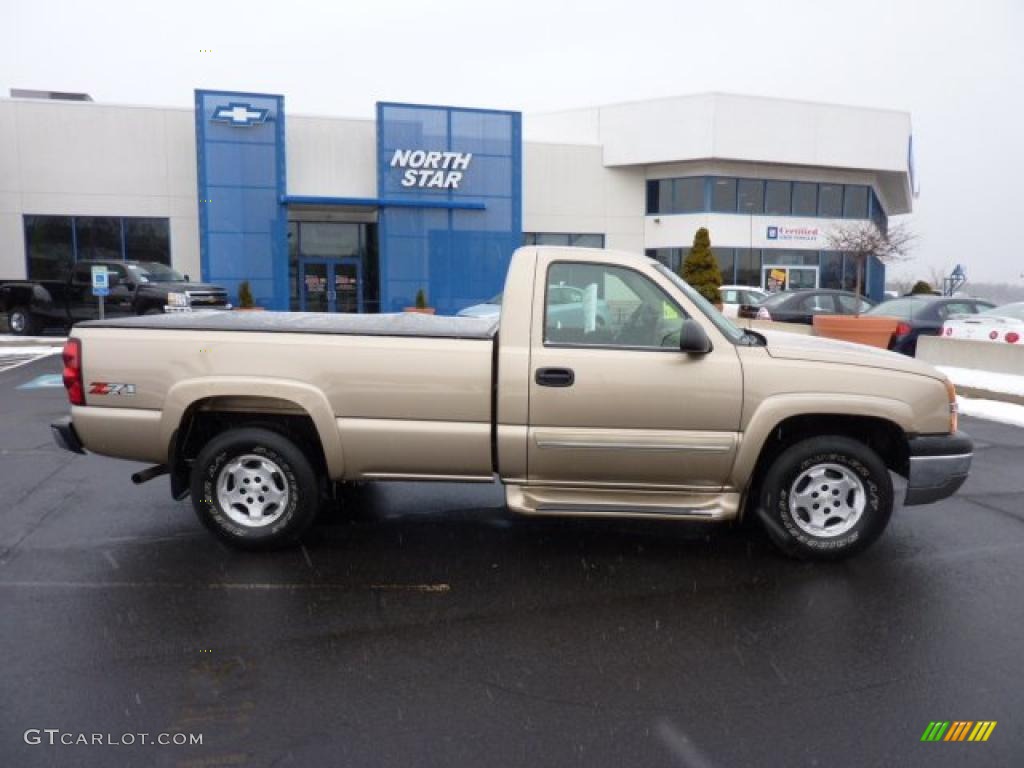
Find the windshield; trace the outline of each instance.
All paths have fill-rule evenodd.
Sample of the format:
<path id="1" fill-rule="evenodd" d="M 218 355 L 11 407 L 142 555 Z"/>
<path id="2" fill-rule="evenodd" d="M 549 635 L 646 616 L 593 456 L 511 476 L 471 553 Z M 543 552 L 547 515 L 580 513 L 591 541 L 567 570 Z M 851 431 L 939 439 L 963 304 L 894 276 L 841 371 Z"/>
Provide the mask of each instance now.
<path id="1" fill-rule="evenodd" d="M 1024 302 L 1016 303 L 988 309 L 979 314 L 1002 317 L 1024 320 Z"/>
<path id="2" fill-rule="evenodd" d="M 137 264 L 130 264 L 126 265 L 130 273 L 135 280 L 140 283 L 155 282 L 153 283 L 170 282 L 183 282 L 184 278 L 179 272 L 163 264 L 156 262 L 141 262 Z"/>
<path id="3" fill-rule="evenodd" d="M 670 279 L 708 318 L 721 332 L 734 342 L 739 342 L 744 338 L 745 332 L 734 325 L 713 305 L 674 272 L 659 262 L 655 262 L 655 268 Z"/>

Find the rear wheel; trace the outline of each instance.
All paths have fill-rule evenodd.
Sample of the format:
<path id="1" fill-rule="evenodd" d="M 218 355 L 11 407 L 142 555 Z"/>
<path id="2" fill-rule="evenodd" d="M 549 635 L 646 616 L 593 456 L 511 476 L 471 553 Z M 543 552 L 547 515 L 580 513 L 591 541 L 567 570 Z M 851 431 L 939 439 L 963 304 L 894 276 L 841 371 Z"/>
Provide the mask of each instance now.
<path id="1" fill-rule="evenodd" d="M 320 486 L 311 462 L 297 445 L 281 434 L 262 428 L 244 427 L 229 430 L 212 439 L 201 451 L 192 469 L 191 492 L 194 509 L 205 526 L 232 546 L 245 549 L 274 549 L 294 543 L 314 520 L 320 505 Z"/>
<path id="2" fill-rule="evenodd" d="M 19 306 L 11 309 L 8 314 L 8 322 L 11 333 L 18 336 L 29 336 L 37 334 L 40 329 L 40 324 L 37 317 L 24 307 Z"/>
<path id="3" fill-rule="evenodd" d="M 770 466 L 762 483 L 758 513 L 770 538 L 787 554 L 803 559 L 834 560 L 845 558 L 865 549 L 881 535 L 890 520 L 894 497 L 891 478 L 885 465 L 876 453 L 858 441 L 842 436 L 824 436 L 804 440 L 789 447 Z"/>

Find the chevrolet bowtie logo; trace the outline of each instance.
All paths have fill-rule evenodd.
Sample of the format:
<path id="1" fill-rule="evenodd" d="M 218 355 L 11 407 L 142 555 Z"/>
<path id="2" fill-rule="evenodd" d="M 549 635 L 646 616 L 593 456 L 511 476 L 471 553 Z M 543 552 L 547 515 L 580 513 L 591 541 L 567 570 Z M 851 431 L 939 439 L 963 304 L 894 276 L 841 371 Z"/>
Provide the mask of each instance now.
<path id="1" fill-rule="evenodd" d="M 256 108 L 249 104 L 232 102 L 225 106 L 219 106 L 215 108 L 211 120 L 219 122 L 225 122 L 235 126 L 252 126 L 264 123 L 269 113 L 268 109 Z"/>

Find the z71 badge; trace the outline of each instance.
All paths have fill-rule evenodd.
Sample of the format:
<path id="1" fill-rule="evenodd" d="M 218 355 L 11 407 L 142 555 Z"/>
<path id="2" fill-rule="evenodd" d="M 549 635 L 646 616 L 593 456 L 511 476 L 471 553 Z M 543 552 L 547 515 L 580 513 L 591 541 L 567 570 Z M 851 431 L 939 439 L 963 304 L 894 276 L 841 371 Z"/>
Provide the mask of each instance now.
<path id="1" fill-rule="evenodd" d="M 135 395 L 135 384 L 99 382 L 91 382 L 90 387 L 89 394 L 94 395 Z"/>

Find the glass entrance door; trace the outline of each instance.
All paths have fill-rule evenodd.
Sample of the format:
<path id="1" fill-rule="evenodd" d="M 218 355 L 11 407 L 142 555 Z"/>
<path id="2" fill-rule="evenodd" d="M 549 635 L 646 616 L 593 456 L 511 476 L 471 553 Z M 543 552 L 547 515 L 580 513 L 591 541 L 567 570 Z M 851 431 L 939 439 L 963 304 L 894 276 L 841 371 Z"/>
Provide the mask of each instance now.
<path id="1" fill-rule="evenodd" d="M 771 292 L 786 290 L 812 289 L 818 287 L 818 267 L 764 266 L 762 270 L 762 287 Z"/>
<path id="2" fill-rule="evenodd" d="M 301 260 L 301 310 L 309 312 L 362 312 L 362 291 L 361 266 L 358 259 L 342 259 L 338 260 Z"/>

